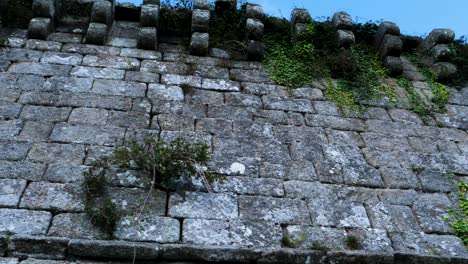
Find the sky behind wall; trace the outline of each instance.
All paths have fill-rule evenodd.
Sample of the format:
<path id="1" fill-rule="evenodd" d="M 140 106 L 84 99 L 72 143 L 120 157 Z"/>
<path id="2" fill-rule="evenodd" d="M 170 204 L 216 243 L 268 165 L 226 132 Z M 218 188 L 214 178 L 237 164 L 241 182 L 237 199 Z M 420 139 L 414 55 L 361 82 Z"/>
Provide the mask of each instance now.
<path id="1" fill-rule="evenodd" d="M 258 3 L 262 5 L 266 13 L 278 16 L 289 18 L 290 11 L 295 7 L 307 8 L 311 14 L 315 19 L 332 16 L 336 11 L 345 11 L 349 13 L 355 21 L 362 22 L 370 20 L 386 20 L 395 22 L 400 26 L 402 33 L 413 35 L 427 35 L 433 28 L 450 28 L 454 30 L 457 38 L 463 35 L 468 36 L 468 0 L 394 0 L 390 1 L 368 0 L 293 0 L 289 1 L 281 0 L 249 0 L 249 2 Z M 142 0 L 120 0 L 118 1 L 136 3 L 137 5 L 141 4 Z"/>

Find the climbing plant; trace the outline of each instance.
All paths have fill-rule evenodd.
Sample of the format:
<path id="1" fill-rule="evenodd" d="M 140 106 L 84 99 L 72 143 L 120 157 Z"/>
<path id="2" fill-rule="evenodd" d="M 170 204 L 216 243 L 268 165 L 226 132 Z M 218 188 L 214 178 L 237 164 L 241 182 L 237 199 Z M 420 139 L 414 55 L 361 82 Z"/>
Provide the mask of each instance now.
<path id="1" fill-rule="evenodd" d="M 357 44 L 350 49 L 338 48 L 335 41 L 335 30 L 330 21 L 308 23 L 303 33 L 298 37 L 296 41 L 292 41 L 289 33 L 290 27 L 277 18 L 267 17 L 265 25 L 265 38 L 266 52 L 265 67 L 274 81 L 290 90 L 309 85 L 315 80 L 321 81 L 326 88 L 325 93 L 329 99 L 335 102 L 345 110 L 359 111 L 370 101 L 388 97 L 391 104 L 394 100 L 395 94 L 392 88 L 382 82 L 387 76 L 387 72 L 382 66 L 372 44 L 371 37 L 377 31 L 377 26 L 371 22 L 356 25 Z M 337 84 L 331 81 L 332 78 L 338 80 Z"/>
<path id="2" fill-rule="evenodd" d="M 455 194 L 455 200 L 459 202 L 453 207 L 448 210 L 449 216 L 445 218 L 456 235 L 462 239 L 464 243 L 466 248 L 468 249 L 468 184 L 462 181 L 454 181 L 454 175 L 450 173 L 449 177 L 454 185 L 456 191 Z"/>

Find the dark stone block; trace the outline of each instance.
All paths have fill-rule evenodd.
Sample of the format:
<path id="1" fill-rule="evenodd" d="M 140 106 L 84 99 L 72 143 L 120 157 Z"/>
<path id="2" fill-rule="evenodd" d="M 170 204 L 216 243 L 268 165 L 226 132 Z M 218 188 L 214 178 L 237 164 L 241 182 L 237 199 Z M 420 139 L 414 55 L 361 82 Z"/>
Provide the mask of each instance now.
<path id="1" fill-rule="evenodd" d="M 53 21 L 49 18 L 41 18 L 37 17 L 39 18 L 33 18 L 30 22 L 28 29 L 28 38 L 35 39 L 40 39 L 45 40 L 53 30 Z"/>

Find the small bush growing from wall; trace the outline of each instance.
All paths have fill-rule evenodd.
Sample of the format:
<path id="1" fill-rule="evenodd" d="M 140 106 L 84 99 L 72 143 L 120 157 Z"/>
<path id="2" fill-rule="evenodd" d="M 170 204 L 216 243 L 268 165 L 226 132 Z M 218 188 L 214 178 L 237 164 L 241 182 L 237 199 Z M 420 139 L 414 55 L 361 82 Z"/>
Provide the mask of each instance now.
<path id="1" fill-rule="evenodd" d="M 144 172 L 149 191 L 146 199 L 141 205 L 139 216 L 147 204 L 149 196 L 155 188 L 165 191 L 178 191 L 178 187 L 177 182 L 181 181 L 190 182 L 192 177 L 200 179 L 208 191 L 211 191 L 211 183 L 223 179 L 220 175 L 211 173 L 208 169 L 208 163 L 211 158 L 210 147 L 204 143 L 191 143 L 181 138 L 178 138 L 170 142 L 166 142 L 158 137 L 147 137 L 142 140 L 138 140 L 134 137 L 129 139 L 125 138 L 117 141 L 115 148 L 111 156 L 102 158 L 95 162 L 85 174 L 86 206 L 85 211 L 93 223 L 99 226 L 108 233 L 112 233 L 115 225 L 121 215 L 116 206 L 112 201 L 106 190 L 106 175 L 111 167 L 116 167 L 124 169 L 138 170 Z"/>
<path id="2" fill-rule="evenodd" d="M 454 52 L 451 60 L 457 67 L 458 72 L 454 79 L 449 83 L 459 86 L 465 86 L 468 82 L 468 39 L 466 36 L 462 36 L 452 44 L 452 49 Z"/>
<path id="3" fill-rule="evenodd" d="M 455 175 L 449 173 L 449 177 L 454 184 L 455 190 L 456 190 L 454 199 L 458 201 L 458 204 L 448 210 L 449 215 L 446 219 L 451 227 L 456 235 L 462 239 L 464 243 L 466 248 L 468 249 L 468 200 L 467 196 L 468 192 L 468 184 L 462 181 L 455 182 L 454 179 Z"/>

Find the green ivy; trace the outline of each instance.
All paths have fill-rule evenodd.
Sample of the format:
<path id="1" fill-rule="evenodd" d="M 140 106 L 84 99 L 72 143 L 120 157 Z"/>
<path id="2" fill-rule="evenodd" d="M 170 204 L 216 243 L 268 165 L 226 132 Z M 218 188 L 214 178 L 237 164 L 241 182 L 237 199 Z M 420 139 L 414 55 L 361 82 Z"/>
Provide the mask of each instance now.
<path id="1" fill-rule="evenodd" d="M 424 77 L 431 91 L 433 96 L 431 100 L 433 106 L 426 106 L 425 111 L 419 111 L 424 114 L 428 114 L 440 112 L 445 112 L 445 107 L 448 102 L 449 97 L 449 93 L 445 85 L 437 81 L 437 77 L 435 72 L 431 68 L 421 61 L 417 55 L 413 54 L 405 54 L 409 59 L 418 69 Z M 418 107 L 424 104 L 420 103 L 412 106 Z"/>
<path id="2" fill-rule="evenodd" d="M 415 90 L 413 84 L 408 80 L 404 78 L 400 78 L 397 80 L 397 84 L 405 90 L 407 94 L 408 98 L 409 101 L 413 109 L 412 108 L 413 111 L 421 116 L 426 116 L 430 113 L 430 109 L 426 106 L 424 102 Z"/>
<path id="3" fill-rule="evenodd" d="M 387 77 L 387 71 L 383 68 L 377 55 L 371 46 L 369 36 L 377 29 L 370 23 L 360 26 L 359 34 L 363 39 L 350 49 L 337 48 L 334 39 L 334 29 L 329 21 L 320 23 L 314 22 L 307 24 L 305 30 L 295 42 L 291 40 L 287 32 L 288 28 L 280 21 L 269 18 L 266 23 L 265 38 L 266 48 L 265 69 L 274 81 L 290 90 L 309 85 L 315 80 L 321 81 L 325 80 L 327 88 L 325 94 L 329 99 L 345 110 L 356 111 L 363 110 L 365 103 L 374 100 L 379 100 L 385 97 L 389 97 L 391 105 L 395 103 L 396 95 L 392 87 L 382 83 L 383 79 Z M 277 30 L 273 30 L 275 24 L 283 36 L 279 36 Z M 332 77 L 339 80 L 336 85 L 331 81 Z"/>
<path id="4" fill-rule="evenodd" d="M 468 193 L 468 186 L 465 182 L 459 181 L 456 185 L 457 190 L 456 194 L 458 202 L 458 205 L 453 207 L 448 210 L 450 217 L 447 217 L 446 219 L 456 235 L 462 239 L 464 243 L 466 248 L 468 249 L 468 201 L 467 197 Z"/>

